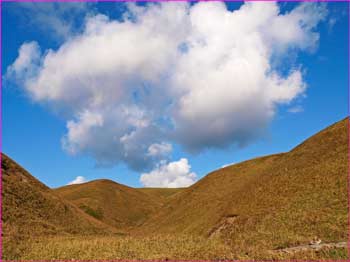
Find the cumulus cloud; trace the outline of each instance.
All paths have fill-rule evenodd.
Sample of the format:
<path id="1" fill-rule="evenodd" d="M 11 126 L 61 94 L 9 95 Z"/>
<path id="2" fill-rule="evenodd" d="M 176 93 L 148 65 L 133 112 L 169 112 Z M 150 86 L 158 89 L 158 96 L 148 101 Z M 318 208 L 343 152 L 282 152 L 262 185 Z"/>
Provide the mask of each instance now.
<path id="1" fill-rule="evenodd" d="M 77 176 L 74 180 L 68 183 L 67 185 L 79 184 L 87 182 L 87 180 L 82 176 Z"/>
<path id="2" fill-rule="evenodd" d="M 195 173 L 190 171 L 191 167 L 188 162 L 187 158 L 182 158 L 178 161 L 171 162 L 169 163 L 163 162 L 155 169 L 148 173 L 143 173 L 140 178 L 140 182 L 146 187 L 161 187 L 172 188 L 187 187 L 195 183 L 197 177 Z"/>
<path id="3" fill-rule="evenodd" d="M 105 15 L 99 14 L 87 18 L 84 29 L 81 33 L 69 38 L 56 50 L 46 50 L 41 55 L 35 42 L 23 44 L 31 47 L 31 51 L 21 46 L 17 60 L 8 68 L 8 74 L 17 79 L 22 79 L 22 86 L 35 101 L 52 105 L 67 118 L 67 132 L 62 139 L 62 146 L 71 154 L 85 153 L 94 157 L 99 165 L 113 165 L 123 162 L 135 170 L 147 170 L 171 153 L 171 144 L 176 143 L 193 152 L 199 152 L 207 148 L 220 148 L 232 145 L 242 146 L 258 138 L 273 118 L 279 105 L 291 103 L 305 92 L 307 86 L 303 79 L 302 65 L 292 64 L 284 74 L 275 66 L 292 52 L 316 50 L 318 40 L 317 25 L 328 15 L 324 5 L 303 3 L 288 13 L 281 14 L 277 3 L 245 3 L 239 10 L 228 11 L 224 3 L 212 2 L 191 5 L 187 3 L 166 3 L 141 6 L 130 4 L 122 20 L 112 20 Z"/>

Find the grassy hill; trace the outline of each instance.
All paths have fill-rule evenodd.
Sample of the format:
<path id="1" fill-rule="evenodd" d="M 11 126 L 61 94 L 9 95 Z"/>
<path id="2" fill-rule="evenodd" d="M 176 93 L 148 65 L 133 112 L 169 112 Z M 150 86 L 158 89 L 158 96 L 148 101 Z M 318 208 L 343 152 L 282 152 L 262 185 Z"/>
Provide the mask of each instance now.
<path id="1" fill-rule="evenodd" d="M 184 189 L 132 188 L 107 180 L 98 180 L 78 185 L 72 185 L 52 190 L 38 181 L 17 164 L 4 155 L 2 160 L 3 188 L 3 210 L 4 254 L 8 257 L 31 259 L 73 258 L 77 259 L 116 258 L 155 259 L 163 258 L 192 259 L 259 259 L 276 258 L 271 250 L 308 244 L 314 237 L 318 237 L 325 243 L 331 242 L 335 243 L 347 240 L 348 202 L 348 145 L 349 141 L 348 117 L 318 133 L 288 152 L 257 158 L 214 171 L 190 187 Z M 286 254 L 280 258 L 346 258 L 346 248 L 338 250 L 328 250 L 320 252 L 305 252 L 295 256 Z M 30 234 L 41 236 L 36 241 L 32 241 L 24 256 L 16 255 L 18 245 L 11 244 L 16 237 Z M 127 232 L 129 236 L 105 236 L 109 233 Z M 73 235 L 90 234 L 89 238 L 79 236 L 70 238 Z M 47 234 L 58 234 L 56 238 L 47 238 Z"/>
<path id="2" fill-rule="evenodd" d="M 20 252 L 20 247 L 19 243 L 22 239 L 42 235 L 46 235 L 91 234 L 107 234 L 116 232 L 116 230 L 87 215 L 74 205 L 53 193 L 50 189 L 32 176 L 18 164 L 4 154 L 1 155 L 2 181 L 2 226 L 4 241 L 4 253 L 11 255 Z"/>
<path id="3" fill-rule="evenodd" d="M 110 180 L 96 180 L 91 182 L 75 185 L 70 185 L 55 189 L 56 193 L 78 206 L 88 214 L 118 229 L 126 231 L 129 229 L 142 225 L 147 219 L 161 207 L 168 196 L 178 191 L 178 189 L 160 189 L 156 188 L 138 189 L 119 184 Z"/>
<path id="4" fill-rule="evenodd" d="M 315 235 L 325 242 L 347 241 L 347 195 L 348 153 L 348 119 L 344 119 L 313 136 L 289 152 L 253 159 L 212 172 L 194 185 L 178 193 L 136 232 L 140 234 L 161 233 L 176 233 L 197 234 L 210 237 L 219 237 L 232 247 L 233 252 L 247 254 L 248 257 L 259 250 L 267 250 L 308 243 Z"/>

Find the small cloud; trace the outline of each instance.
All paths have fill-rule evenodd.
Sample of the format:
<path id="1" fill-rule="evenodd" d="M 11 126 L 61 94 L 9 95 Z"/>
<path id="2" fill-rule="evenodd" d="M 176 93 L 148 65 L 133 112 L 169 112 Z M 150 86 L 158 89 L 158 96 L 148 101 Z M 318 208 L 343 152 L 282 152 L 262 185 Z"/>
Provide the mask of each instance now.
<path id="1" fill-rule="evenodd" d="M 85 178 L 82 176 L 77 176 L 74 180 L 68 183 L 67 185 L 79 184 L 87 182 L 86 178 Z"/>
<path id="2" fill-rule="evenodd" d="M 296 106 L 288 109 L 288 112 L 293 113 L 300 113 L 304 111 L 303 107 L 299 105 Z"/>
<path id="3" fill-rule="evenodd" d="M 235 162 L 231 162 L 233 163 L 229 163 L 221 166 L 221 168 L 224 168 L 235 164 Z"/>
<path id="4" fill-rule="evenodd" d="M 172 188 L 187 187 L 195 183 L 197 176 L 195 173 L 190 171 L 191 167 L 188 162 L 187 158 L 181 158 L 180 160 L 168 163 L 161 161 L 157 168 L 148 173 L 143 173 L 140 178 L 140 182 L 146 187 L 155 187 Z"/>
<path id="5" fill-rule="evenodd" d="M 162 142 L 163 143 L 155 143 L 149 146 L 148 151 L 148 155 L 153 156 L 164 156 L 172 152 L 172 146 L 171 144 Z"/>
<path id="6" fill-rule="evenodd" d="M 332 32 L 333 29 L 335 24 L 337 23 L 337 19 L 335 18 L 331 18 L 330 20 L 329 18 L 328 25 L 328 31 L 329 33 Z"/>
<path id="7" fill-rule="evenodd" d="M 37 42 L 34 41 L 30 42 L 26 42 L 22 44 L 18 51 L 18 56 L 14 62 L 7 69 L 4 79 L 8 81 L 12 80 L 16 83 L 20 85 L 28 79 L 34 76 L 37 72 L 41 54 L 40 48 Z"/>

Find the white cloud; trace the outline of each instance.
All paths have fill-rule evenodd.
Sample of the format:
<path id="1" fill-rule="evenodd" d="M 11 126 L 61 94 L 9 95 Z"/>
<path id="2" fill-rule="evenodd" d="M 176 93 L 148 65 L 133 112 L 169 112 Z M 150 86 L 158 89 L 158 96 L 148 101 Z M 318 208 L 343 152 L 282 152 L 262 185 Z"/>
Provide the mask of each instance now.
<path id="1" fill-rule="evenodd" d="M 148 155 L 153 156 L 162 156 L 167 155 L 172 152 L 172 145 L 168 143 L 163 142 L 161 143 L 156 143 L 149 146 L 148 151 Z"/>
<path id="2" fill-rule="evenodd" d="M 39 62 L 41 54 L 39 45 L 35 42 L 28 42 L 21 45 L 18 52 L 18 56 L 14 63 L 7 68 L 7 72 L 5 76 L 5 80 L 11 80 L 15 82 L 19 85 L 25 85 L 29 83 L 33 77 L 34 79 L 36 75 L 39 68 Z"/>
<path id="3" fill-rule="evenodd" d="M 176 134 L 179 141 L 189 149 L 196 151 L 211 147 L 223 147 L 235 143 L 243 145 L 255 138 L 274 116 L 276 107 L 281 104 L 289 103 L 305 91 L 307 85 L 303 82 L 301 70 L 292 67 L 290 72 L 287 76 L 283 76 L 273 69 L 271 64 L 272 58 L 277 59 L 290 49 L 311 49 L 315 46 L 318 35 L 313 29 L 321 18 L 320 14 L 325 14 L 322 8 L 310 8 L 317 5 L 302 5 L 288 14 L 280 15 L 276 4 L 260 3 L 247 3 L 239 10 L 231 13 L 227 11 L 224 4 L 214 3 L 199 3 L 193 7 L 190 14 L 193 31 L 191 35 L 187 38 L 188 52 L 180 57 L 177 66 L 176 74 L 173 74 L 174 85 L 182 92 L 180 96 L 174 117 L 177 130 Z"/>
<path id="4" fill-rule="evenodd" d="M 221 168 L 224 168 L 235 164 L 235 162 L 231 162 L 233 163 L 229 163 L 221 166 Z"/>
<path id="5" fill-rule="evenodd" d="M 87 182 L 87 180 L 82 176 L 77 176 L 74 180 L 68 183 L 67 185 L 79 184 Z"/>
<path id="6" fill-rule="evenodd" d="M 72 154 L 76 154 L 78 152 L 82 150 L 89 144 L 93 137 L 88 137 L 84 134 L 88 131 L 96 127 L 101 127 L 103 124 L 103 120 L 100 114 L 94 113 L 88 112 L 90 111 L 86 111 L 79 115 L 79 121 L 68 121 L 67 126 L 68 132 L 66 136 L 64 137 L 62 142 L 65 149 Z"/>
<path id="7" fill-rule="evenodd" d="M 288 112 L 293 113 L 300 113 L 304 111 L 303 107 L 299 105 L 297 105 L 288 109 Z"/>
<path id="8" fill-rule="evenodd" d="M 307 86 L 303 79 L 301 65 L 291 64 L 288 73 L 281 73 L 275 66 L 292 52 L 315 50 L 319 36 L 315 28 L 326 15 L 325 6 L 316 4 L 301 4 L 289 13 L 281 14 L 277 3 L 246 3 L 238 10 L 232 12 L 227 9 L 224 3 L 212 2 L 194 4 L 176 3 L 149 4 L 145 6 L 129 5 L 123 21 L 112 20 L 101 14 L 87 18 L 84 31 L 66 40 L 56 51 L 47 50 L 38 58 L 38 52 L 26 52 L 20 49 L 19 56 L 7 73 L 15 79 L 23 79 L 23 88 L 30 94 L 34 101 L 47 103 L 67 117 L 67 133 L 62 140 L 63 147 L 70 153 L 84 153 L 93 156 L 99 165 L 113 165 L 123 162 L 135 170 L 146 170 L 171 153 L 170 144 L 177 143 L 192 151 L 200 151 L 209 148 L 219 148 L 234 145 L 242 146 L 258 138 L 273 118 L 279 105 L 290 103 L 304 93 Z M 38 46 L 32 41 L 31 46 Z M 26 53 L 31 54 L 24 59 Z"/>
<path id="9" fill-rule="evenodd" d="M 169 163 L 163 162 L 155 169 L 148 173 L 143 173 L 140 178 L 140 182 L 146 187 L 163 187 L 170 188 L 187 187 L 195 183 L 197 177 L 195 173 L 190 171 L 191 167 L 188 162 L 187 158 L 182 158 L 178 161 L 171 162 Z"/>

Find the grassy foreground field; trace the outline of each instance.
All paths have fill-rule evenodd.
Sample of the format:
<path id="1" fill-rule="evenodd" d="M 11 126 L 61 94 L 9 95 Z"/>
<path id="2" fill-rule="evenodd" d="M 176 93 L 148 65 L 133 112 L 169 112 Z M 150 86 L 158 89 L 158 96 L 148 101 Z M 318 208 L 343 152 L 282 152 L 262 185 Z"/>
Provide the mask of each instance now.
<path id="1" fill-rule="evenodd" d="M 348 257 L 346 248 L 323 249 L 319 251 L 315 251 L 301 252 L 293 254 L 283 254 L 268 250 L 264 251 L 257 249 L 250 249 L 249 254 L 246 248 L 234 253 L 232 248 L 217 238 L 209 238 L 190 236 L 168 236 L 158 236 L 138 237 L 118 236 L 98 237 L 94 236 L 86 237 L 81 237 L 77 236 L 71 237 L 44 237 L 29 239 L 25 242 L 23 242 L 21 260 L 77 259 L 77 260 L 108 259 L 180 259 L 208 259 L 212 260 L 233 259 L 248 259 L 253 257 L 256 259 L 301 259 L 307 257 L 311 259 L 345 259 Z M 10 256 L 4 259 L 11 259 Z"/>

